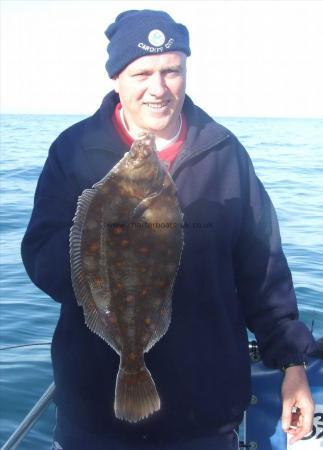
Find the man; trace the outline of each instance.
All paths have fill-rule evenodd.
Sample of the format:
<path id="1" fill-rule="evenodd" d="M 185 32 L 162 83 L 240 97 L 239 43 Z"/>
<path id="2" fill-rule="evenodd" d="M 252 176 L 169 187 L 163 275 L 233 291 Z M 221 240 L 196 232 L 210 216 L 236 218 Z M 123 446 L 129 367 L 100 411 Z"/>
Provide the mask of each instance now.
<path id="1" fill-rule="evenodd" d="M 115 79 L 115 91 L 109 93 L 95 114 L 63 132 L 52 145 L 37 187 L 32 217 L 22 244 L 23 260 L 31 280 L 61 305 L 61 313 L 53 339 L 52 356 L 56 388 L 55 399 L 58 414 L 54 448 L 92 450 L 107 449 L 225 450 L 238 448 L 236 429 L 250 400 L 250 369 L 246 326 L 256 334 L 264 362 L 271 367 L 283 369 L 285 374 L 282 386 L 283 428 L 293 434 L 294 442 L 311 430 L 313 407 L 304 369 L 307 354 L 313 343 L 311 334 L 299 320 L 291 276 L 282 248 L 275 212 L 268 196 L 256 175 L 246 151 L 232 133 L 214 121 L 185 95 L 186 59 L 190 54 L 188 30 L 162 11 L 124 11 L 107 30 L 109 58 L 106 67 L 110 78 Z M 70 279 L 69 236 L 78 196 L 105 175 L 120 159 L 142 131 L 155 134 L 159 157 L 167 163 L 178 190 L 178 197 L 184 216 L 184 250 L 174 289 L 172 323 L 166 335 L 146 356 L 147 367 L 152 371 L 161 399 L 161 410 L 142 422 L 131 424 L 116 419 L 113 412 L 114 387 L 119 358 L 111 348 L 85 326 L 82 309 L 77 306 Z M 297 407 L 296 428 L 290 428 L 293 407 Z"/>

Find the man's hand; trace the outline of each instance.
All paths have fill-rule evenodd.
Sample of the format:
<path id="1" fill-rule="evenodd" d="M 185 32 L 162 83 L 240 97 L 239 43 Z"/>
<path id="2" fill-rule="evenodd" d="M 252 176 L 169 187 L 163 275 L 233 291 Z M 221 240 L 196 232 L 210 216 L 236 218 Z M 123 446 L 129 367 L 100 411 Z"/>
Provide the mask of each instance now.
<path id="1" fill-rule="evenodd" d="M 300 366 L 295 366 L 286 368 L 281 390 L 283 411 L 282 409 L 282 429 L 292 435 L 289 444 L 292 444 L 301 439 L 306 435 L 311 432 L 313 423 L 314 404 L 309 387 L 304 367 Z"/>

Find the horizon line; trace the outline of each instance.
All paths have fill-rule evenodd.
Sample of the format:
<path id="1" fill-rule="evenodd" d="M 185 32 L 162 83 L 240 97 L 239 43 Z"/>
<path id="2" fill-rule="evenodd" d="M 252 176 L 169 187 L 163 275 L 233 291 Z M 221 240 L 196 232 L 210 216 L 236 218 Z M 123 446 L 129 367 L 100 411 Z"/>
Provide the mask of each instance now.
<path id="1" fill-rule="evenodd" d="M 284 119 L 307 120 L 323 120 L 323 116 L 292 116 L 256 115 L 228 115 L 218 114 L 210 117 L 214 118 L 242 119 L 240 118 L 248 119 Z M 76 116 L 89 117 L 96 113 L 95 111 L 91 113 L 71 112 L 67 113 L 61 112 L 62 113 L 54 112 L 43 112 L 45 113 L 39 112 L 0 112 L 0 116 L 16 116 L 20 115 L 37 116 Z"/>

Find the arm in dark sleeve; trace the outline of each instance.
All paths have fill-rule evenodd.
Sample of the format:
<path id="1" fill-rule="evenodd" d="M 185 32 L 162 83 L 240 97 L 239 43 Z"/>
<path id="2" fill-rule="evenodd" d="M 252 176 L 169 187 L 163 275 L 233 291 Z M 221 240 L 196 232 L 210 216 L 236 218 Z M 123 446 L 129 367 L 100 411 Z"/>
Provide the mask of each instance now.
<path id="1" fill-rule="evenodd" d="M 298 320 L 298 311 L 291 273 L 282 249 L 279 227 L 275 210 L 267 193 L 255 173 L 250 158 L 246 155 L 247 168 L 246 172 L 245 196 L 246 200 L 242 230 L 237 247 L 235 262 L 236 279 L 238 294 L 242 302 L 247 326 L 256 336 L 264 362 L 271 367 L 279 368 L 291 362 L 300 363 L 306 360 L 306 356 L 314 343 L 312 335 L 304 324 Z"/>
<path id="2" fill-rule="evenodd" d="M 21 245 L 22 258 L 27 272 L 34 284 L 58 302 L 67 302 L 74 298 L 71 282 L 69 252 L 69 233 L 76 208 L 77 198 L 76 189 L 63 171 L 56 153 L 56 144 L 54 143 L 50 149 L 48 157 L 38 181 L 31 218 Z"/>

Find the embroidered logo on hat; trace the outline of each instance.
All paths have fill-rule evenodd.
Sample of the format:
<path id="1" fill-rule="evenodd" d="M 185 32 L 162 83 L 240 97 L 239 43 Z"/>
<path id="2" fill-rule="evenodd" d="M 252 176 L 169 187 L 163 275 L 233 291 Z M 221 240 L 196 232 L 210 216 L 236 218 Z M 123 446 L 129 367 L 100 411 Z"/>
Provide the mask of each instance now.
<path id="1" fill-rule="evenodd" d="M 156 47 L 159 47 L 163 45 L 165 41 L 165 36 L 163 32 L 157 29 L 155 29 L 151 31 L 148 36 L 148 40 L 150 44 Z"/>
<path id="2" fill-rule="evenodd" d="M 109 58 L 106 64 L 106 68 L 110 78 L 114 78 L 117 75 L 129 64 L 136 59 L 146 55 L 160 54 L 165 52 L 180 51 L 190 57 L 189 36 L 187 28 L 183 25 L 174 21 L 170 15 L 163 11 L 158 11 L 145 9 L 143 10 L 131 10 L 122 12 L 118 15 L 113 23 L 109 25 L 105 33 L 110 42 L 107 47 Z"/>

